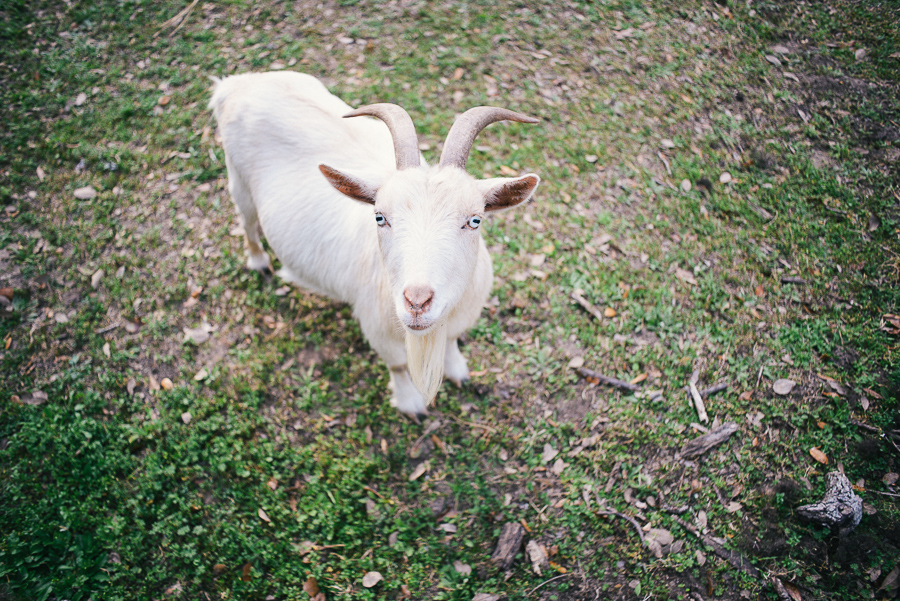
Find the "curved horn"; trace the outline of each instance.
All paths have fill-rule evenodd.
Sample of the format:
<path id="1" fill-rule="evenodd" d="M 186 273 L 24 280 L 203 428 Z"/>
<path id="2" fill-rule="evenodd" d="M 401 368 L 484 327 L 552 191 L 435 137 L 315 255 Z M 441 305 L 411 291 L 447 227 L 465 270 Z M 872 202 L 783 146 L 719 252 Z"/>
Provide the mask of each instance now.
<path id="1" fill-rule="evenodd" d="M 397 170 L 403 170 L 409 168 L 417 168 L 420 164 L 420 156 L 415 128 L 412 119 L 406 111 L 398 105 L 390 103 L 378 103 L 357 108 L 342 117 L 346 118 L 366 115 L 376 117 L 384 122 L 390 131 L 393 141 Z"/>
<path id="2" fill-rule="evenodd" d="M 484 128 L 495 122 L 506 120 L 535 124 L 540 120 L 510 110 L 494 107 L 483 106 L 469 109 L 454 122 L 448 134 L 440 160 L 440 166 L 455 166 L 461 169 L 465 169 L 469 153 L 476 137 Z"/>

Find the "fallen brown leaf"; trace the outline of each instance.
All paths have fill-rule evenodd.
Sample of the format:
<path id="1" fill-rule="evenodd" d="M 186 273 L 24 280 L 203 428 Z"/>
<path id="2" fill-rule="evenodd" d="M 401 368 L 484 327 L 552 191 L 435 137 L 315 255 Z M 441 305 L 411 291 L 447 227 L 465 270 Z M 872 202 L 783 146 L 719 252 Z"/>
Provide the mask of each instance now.
<path id="1" fill-rule="evenodd" d="M 258 511 L 258 516 L 264 521 L 271 524 L 271 520 L 265 511 L 261 508 L 259 508 Z"/>
<path id="2" fill-rule="evenodd" d="M 303 590 L 311 597 L 318 595 L 320 590 L 317 582 L 314 577 L 309 577 L 305 582 L 303 586 Z"/>
<path id="3" fill-rule="evenodd" d="M 822 464 L 828 465 L 829 461 L 826 455 L 822 451 L 815 447 L 810 449 L 810 455 L 817 461 Z"/>

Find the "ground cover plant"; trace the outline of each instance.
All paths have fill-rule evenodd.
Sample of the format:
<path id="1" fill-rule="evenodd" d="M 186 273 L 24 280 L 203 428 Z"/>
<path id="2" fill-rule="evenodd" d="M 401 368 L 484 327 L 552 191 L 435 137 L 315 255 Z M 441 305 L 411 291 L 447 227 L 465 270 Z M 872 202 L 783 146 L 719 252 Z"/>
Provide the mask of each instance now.
<path id="1" fill-rule="evenodd" d="M 0 599 L 473 599 L 593 599 L 894 598 L 898 588 L 900 533 L 897 507 L 900 298 L 900 176 L 900 9 L 895 2 L 520 2 L 57 2 L 11 0 L 0 5 L 0 379 Z M 461 391 L 445 383 L 429 419 L 419 426 L 399 417 L 382 396 L 388 379 L 347 308 L 246 270 L 208 101 L 211 75 L 289 68 L 314 74 L 350 104 L 397 102 L 414 116 L 425 156 L 433 162 L 455 114 L 486 103 L 540 117 L 541 126 L 495 125 L 480 135 L 468 169 L 480 177 L 535 171 L 545 180 L 528 209 L 487 219 L 484 232 L 496 266 L 494 296 L 465 343 L 474 383 Z M 843 536 L 801 519 L 796 509 L 823 497 L 826 472 L 844 471 L 864 501 L 862 523 Z M 527 542 L 507 569 L 490 561 L 504 524 L 520 523 Z M 681 447 L 708 428 L 733 421 L 738 428 L 726 443 L 686 460 Z M 723 382 L 728 388 L 705 399 L 710 421 L 702 424 L 684 388 L 696 370 L 699 389 Z M 578 367 L 634 384 L 633 392 L 585 377 Z M 794 384 L 776 394 L 777 380 Z"/>

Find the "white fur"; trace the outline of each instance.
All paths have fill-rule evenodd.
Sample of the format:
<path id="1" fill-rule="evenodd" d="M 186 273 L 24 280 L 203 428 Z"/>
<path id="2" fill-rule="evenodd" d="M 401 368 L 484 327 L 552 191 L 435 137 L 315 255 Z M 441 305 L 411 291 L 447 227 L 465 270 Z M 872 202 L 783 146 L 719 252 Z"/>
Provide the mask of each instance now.
<path id="1" fill-rule="evenodd" d="M 459 383 L 468 379 L 468 367 L 457 346 L 457 338 L 477 320 L 491 287 L 492 263 L 479 231 L 464 227 L 472 215 L 485 216 L 485 202 L 504 185 L 531 177 L 532 188 L 519 202 L 527 201 L 539 181 L 536 175 L 478 181 L 456 167 L 422 167 L 396 171 L 392 138 L 384 122 L 367 117 L 341 118 L 352 108 L 328 92 L 320 82 L 309 75 L 287 72 L 237 75 L 217 82 L 210 104 L 219 125 L 225 151 L 230 191 L 244 227 L 250 269 L 270 268 L 269 258 L 260 245 L 259 226 L 283 266 L 278 275 L 292 283 L 351 305 L 368 342 L 391 369 L 392 403 L 405 413 L 424 414 L 444 375 Z M 319 170 L 319 164 L 328 165 L 374 193 L 375 206 L 351 199 L 337 191 Z M 424 314 L 415 317 L 407 309 L 403 291 L 412 286 L 427 286 L 434 291 L 433 303 Z M 380 211 L 391 225 L 378 227 L 374 215 Z"/>

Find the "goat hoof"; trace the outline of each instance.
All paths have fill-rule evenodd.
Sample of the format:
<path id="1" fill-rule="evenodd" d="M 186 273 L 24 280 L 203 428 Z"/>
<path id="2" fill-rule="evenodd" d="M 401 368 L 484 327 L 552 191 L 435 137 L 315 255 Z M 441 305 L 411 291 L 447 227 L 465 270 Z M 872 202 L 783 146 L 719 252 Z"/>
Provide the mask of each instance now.
<path id="1" fill-rule="evenodd" d="M 471 378 L 466 377 L 464 378 L 451 380 L 457 388 L 464 389 L 469 387 L 471 383 Z"/>
<path id="2" fill-rule="evenodd" d="M 412 413 L 400 412 L 406 417 L 417 425 L 422 425 L 422 421 L 427 417 L 427 413 Z"/>

